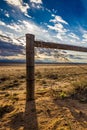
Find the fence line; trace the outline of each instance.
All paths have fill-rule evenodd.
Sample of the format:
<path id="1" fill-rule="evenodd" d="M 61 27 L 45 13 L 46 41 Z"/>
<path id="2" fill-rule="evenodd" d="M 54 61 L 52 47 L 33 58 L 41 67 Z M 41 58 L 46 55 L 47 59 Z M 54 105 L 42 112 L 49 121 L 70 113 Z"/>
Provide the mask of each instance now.
<path id="1" fill-rule="evenodd" d="M 58 49 L 69 50 L 76 51 L 87 52 L 87 48 L 85 47 L 80 47 L 71 45 L 67 45 L 58 43 L 47 42 L 39 41 L 35 41 L 35 36 L 31 34 L 26 34 L 26 92 L 27 90 L 26 99 L 28 101 L 33 100 L 34 98 L 35 83 L 34 80 L 35 80 L 34 73 L 34 47 L 48 48 L 53 49 Z"/>
<path id="2" fill-rule="evenodd" d="M 57 43 L 48 42 L 38 41 L 34 41 L 34 46 L 37 47 L 45 48 L 56 49 L 69 50 L 76 51 L 87 52 L 87 48 L 83 47 L 73 46 L 75 45 L 69 45 Z"/>

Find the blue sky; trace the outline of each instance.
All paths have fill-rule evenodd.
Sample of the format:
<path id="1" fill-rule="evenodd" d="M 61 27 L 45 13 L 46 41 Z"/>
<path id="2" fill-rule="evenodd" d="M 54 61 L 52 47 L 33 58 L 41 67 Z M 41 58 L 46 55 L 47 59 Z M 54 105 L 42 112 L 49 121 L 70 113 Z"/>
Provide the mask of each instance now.
<path id="1" fill-rule="evenodd" d="M 21 53 L 22 50 L 25 45 L 25 39 L 24 37 L 22 38 L 21 36 L 25 36 L 26 33 L 31 33 L 35 35 L 36 39 L 47 41 L 59 42 L 60 43 L 68 44 L 87 47 L 87 0 L 72 0 L 74 1 L 68 0 L 1 0 L 0 3 L 0 40 L 4 40 L 4 42 L 0 46 L 0 57 L 1 59 L 5 58 L 10 59 L 20 59 L 18 58 L 24 59 L 25 57 L 25 53 L 23 52 Z M 87 54 L 86 53 L 76 52 L 71 52 L 67 51 L 66 57 L 68 57 L 71 61 L 76 62 L 76 61 L 83 62 L 87 62 L 86 58 Z M 9 42 L 9 47 L 10 45 L 12 50 L 10 50 L 11 51 L 13 51 L 13 54 L 9 55 L 9 48 L 8 48 L 6 43 L 5 42 Z M 20 54 L 15 54 L 15 47 L 16 45 L 18 50 L 19 49 Z M 6 44 L 5 50 L 3 46 L 4 45 L 5 46 Z"/>

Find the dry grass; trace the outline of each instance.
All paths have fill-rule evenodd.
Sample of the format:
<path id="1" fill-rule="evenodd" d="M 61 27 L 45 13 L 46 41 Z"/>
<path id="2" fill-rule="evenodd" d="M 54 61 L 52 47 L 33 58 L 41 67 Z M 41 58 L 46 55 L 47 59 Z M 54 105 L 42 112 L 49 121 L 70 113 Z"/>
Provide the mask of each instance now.
<path id="1" fill-rule="evenodd" d="M 1 66 L 0 69 L 0 121 L 1 119 L 0 126 L 0 130 L 87 130 L 87 80 L 86 82 L 87 76 L 87 67 L 86 65 L 80 66 L 79 67 L 74 65 L 63 65 L 59 66 L 51 65 L 37 65 L 35 68 L 36 85 L 35 90 L 35 101 L 26 102 L 26 79 L 25 66 L 23 65 L 14 65 L 10 66 Z"/>

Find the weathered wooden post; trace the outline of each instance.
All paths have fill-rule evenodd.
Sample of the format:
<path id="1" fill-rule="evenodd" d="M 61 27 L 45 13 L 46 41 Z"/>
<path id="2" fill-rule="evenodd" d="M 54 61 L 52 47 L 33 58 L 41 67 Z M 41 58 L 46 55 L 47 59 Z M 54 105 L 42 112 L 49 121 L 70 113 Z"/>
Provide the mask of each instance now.
<path id="1" fill-rule="evenodd" d="M 27 80 L 26 87 L 26 100 L 29 101 L 34 99 L 34 88 L 35 90 L 34 85 L 34 35 L 30 34 L 26 34 L 26 82 Z"/>

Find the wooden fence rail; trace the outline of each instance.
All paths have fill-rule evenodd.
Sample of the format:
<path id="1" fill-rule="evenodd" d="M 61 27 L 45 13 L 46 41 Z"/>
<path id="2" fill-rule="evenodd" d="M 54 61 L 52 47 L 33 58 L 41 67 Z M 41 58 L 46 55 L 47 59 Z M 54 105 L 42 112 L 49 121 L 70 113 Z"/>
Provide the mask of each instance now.
<path id="1" fill-rule="evenodd" d="M 34 46 L 37 47 L 45 48 L 56 49 L 68 50 L 75 51 L 83 52 L 87 52 L 87 48 L 83 47 L 73 46 L 75 45 L 69 45 L 57 43 L 47 42 L 38 41 L 34 41 Z"/>
<path id="2" fill-rule="evenodd" d="M 26 89 L 27 93 L 26 96 L 26 100 L 29 101 L 34 99 L 34 93 L 35 87 L 34 83 L 35 85 L 34 80 L 35 80 L 34 73 L 34 47 L 48 48 L 53 49 L 58 49 L 69 50 L 76 51 L 87 52 L 87 48 L 85 47 L 80 47 L 71 45 L 67 45 L 58 43 L 47 42 L 39 41 L 35 41 L 35 36 L 31 34 L 26 34 L 26 78 L 27 76 L 26 81 Z"/>

